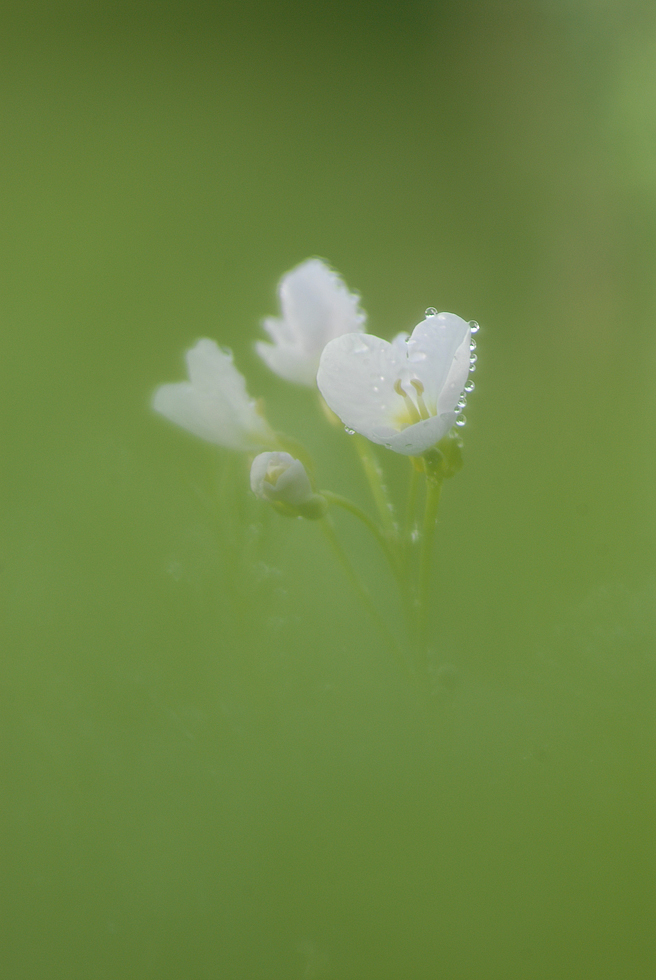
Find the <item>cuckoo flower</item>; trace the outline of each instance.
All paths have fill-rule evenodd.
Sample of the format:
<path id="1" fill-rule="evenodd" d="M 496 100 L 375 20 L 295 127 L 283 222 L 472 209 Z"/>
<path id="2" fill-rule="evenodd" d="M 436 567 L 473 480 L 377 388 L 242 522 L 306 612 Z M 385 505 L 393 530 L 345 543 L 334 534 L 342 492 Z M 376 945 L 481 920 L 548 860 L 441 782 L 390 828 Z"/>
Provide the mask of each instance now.
<path id="1" fill-rule="evenodd" d="M 455 423 L 460 399 L 469 373 L 471 329 L 467 322 L 452 313 L 433 313 L 416 326 L 411 336 L 402 333 L 391 343 L 369 334 L 349 334 L 331 341 L 323 352 L 317 377 L 318 386 L 327 404 L 349 428 L 357 431 L 372 441 L 404 455 L 421 455 L 437 443 Z"/>
<path id="2" fill-rule="evenodd" d="M 227 448 L 243 451 L 255 451 L 277 445 L 277 440 L 268 423 L 259 412 L 255 401 L 248 395 L 244 378 L 234 365 L 232 353 L 222 349 L 212 340 L 202 338 L 185 354 L 190 380 L 161 386 L 155 390 L 152 404 L 154 409 L 168 419 L 206 440 Z"/>
<path id="3" fill-rule="evenodd" d="M 271 370 L 286 380 L 307 386 L 314 386 L 321 353 L 328 342 L 344 334 L 362 331 L 366 316 L 358 307 L 359 297 L 349 291 L 337 273 L 331 270 L 320 259 L 309 259 L 282 277 L 279 287 L 279 294 L 282 313 L 282 318 L 266 318 L 262 324 L 274 343 L 259 341 L 256 345 L 257 352 Z"/>
<path id="4" fill-rule="evenodd" d="M 258 455 L 253 462 L 250 475 L 251 489 L 255 495 L 273 505 L 279 512 L 289 516 L 300 516 L 316 519 L 324 515 L 327 508 L 327 501 L 320 495 L 314 493 L 305 468 L 301 462 L 285 452 L 266 452 Z"/>

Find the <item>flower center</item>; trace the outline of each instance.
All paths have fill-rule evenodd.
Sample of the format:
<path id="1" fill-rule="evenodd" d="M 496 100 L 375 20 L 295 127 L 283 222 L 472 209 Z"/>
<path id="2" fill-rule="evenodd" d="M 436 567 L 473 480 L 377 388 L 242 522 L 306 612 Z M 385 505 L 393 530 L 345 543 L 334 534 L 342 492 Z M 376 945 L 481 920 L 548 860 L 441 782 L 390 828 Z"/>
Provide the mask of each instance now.
<path id="1" fill-rule="evenodd" d="M 269 483 L 271 486 L 275 487 L 280 476 L 285 472 L 288 467 L 286 465 L 279 463 L 269 463 L 265 477 L 265 482 Z"/>
<path id="2" fill-rule="evenodd" d="M 394 384 L 394 390 L 403 400 L 403 405 L 396 417 L 399 423 L 403 426 L 412 425 L 429 418 L 435 413 L 429 410 L 424 399 L 424 385 L 417 379 L 411 379 L 410 384 L 415 392 L 409 393 L 404 388 L 399 378 Z"/>

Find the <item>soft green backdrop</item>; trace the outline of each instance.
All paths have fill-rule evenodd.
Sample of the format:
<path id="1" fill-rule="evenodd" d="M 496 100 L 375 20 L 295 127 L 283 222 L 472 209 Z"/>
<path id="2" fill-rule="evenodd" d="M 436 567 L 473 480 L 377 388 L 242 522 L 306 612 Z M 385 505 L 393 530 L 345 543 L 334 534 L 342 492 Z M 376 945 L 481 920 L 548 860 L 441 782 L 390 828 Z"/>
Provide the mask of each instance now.
<path id="1" fill-rule="evenodd" d="M 652 4 L 630 0 L 491 0 L 487 2 L 235 3 L 22 1 L 0 7 L 2 525 L 2 896 L 0 974 L 8 980 L 289 980 L 650 980 L 654 975 L 654 330 L 656 267 L 656 18 Z M 278 519 L 249 498 L 243 462 L 196 441 L 151 415 L 148 398 L 157 383 L 183 378 L 182 352 L 200 335 L 227 343 L 276 425 L 305 440 L 317 458 L 322 484 L 368 503 L 346 436 L 324 427 L 311 395 L 277 383 L 251 353 L 262 315 L 276 313 L 275 283 L 288 268 L 314 254 L 327 258 L 362 295 L 372 331 L 388 337 L 415 324 L 429 304 L 481 321 L 477 388 L 467 412 L 465 469 L 444 491 L 435 579 L 436 686 L 431 724 L 416 717 L 414 696 L 343 580 L 315 526 Z M 397 611 L 376 551 L 346 517 L 339 525 L 390 622 Z M 387 455 L 391 484 L 400 488 L 403 461 Z"/>

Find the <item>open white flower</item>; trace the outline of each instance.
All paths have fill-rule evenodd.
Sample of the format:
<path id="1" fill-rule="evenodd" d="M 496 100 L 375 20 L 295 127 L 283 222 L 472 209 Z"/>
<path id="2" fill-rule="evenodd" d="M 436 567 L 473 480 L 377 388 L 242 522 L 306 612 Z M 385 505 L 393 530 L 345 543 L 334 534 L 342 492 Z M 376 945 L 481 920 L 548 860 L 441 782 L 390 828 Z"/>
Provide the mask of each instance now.
<path id="1" fill-rule="evenodd" d="M 286 452 L 266 452 L 258 455 L 253 461 L 250 476 L 251 489 L 256 496 L 275 506 L 278 511 L 288 516 L 300 516 L 316 519 L 324 515 L 327 508 L 327 502 L 321 495 L 314 493 L 303 463 Z"/>
<path id="2" fill-rule="evenodd" d="M 359 297 L 349 291 L 339 276 L 318 259 L 309 259 L 289 272 L 281 280 L 279 290 L 282 318 L 266 318 L 262 324 L 274 343 L 259 341 L 255 344 L 257 352 L 269 368 L 285 380 L 308 386 L 314 386 L 321 353 L 328 342 L 343 334 L 362 331 L 366 315 L 358 308 Z"/>
<path id="3" fill-rule="evenodd" d="M 318 386 L 326 402 L 348 428 L 355 430 L 374 442 L 404 455 L 420 455 L 436 444 L 456 422 L 459 401 L 465 385 L 470 367 L 471 327 L 466 321 L 451 313 L 436 313 L 428 316 L 416 326 L 411 336 L 401 334 L 391 343 L 369 334 L 349 334 L 331 341 L 323 352 L 317 377 Z"/>
<path id="4" fill-rule="evenodd" d="M 201 339 L 185 354 L 190 380 L 161 386 L 156 389 L 152 403 L 154 409 L 168 419 L 204 439 L 227 448 L 243 451 L 255 451 L 277 445 L 277 440 L 268 423 L 258 411 L 257 404 L 247 393 L 245 379 L 234 365 L 231 351 L 221 349 L 213 340 Z"/>

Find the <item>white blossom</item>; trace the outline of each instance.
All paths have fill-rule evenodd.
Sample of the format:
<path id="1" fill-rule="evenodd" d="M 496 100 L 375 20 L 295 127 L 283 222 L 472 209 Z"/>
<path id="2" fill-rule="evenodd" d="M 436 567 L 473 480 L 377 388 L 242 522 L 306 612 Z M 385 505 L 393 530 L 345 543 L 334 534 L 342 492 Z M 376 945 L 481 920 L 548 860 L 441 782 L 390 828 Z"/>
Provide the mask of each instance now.
<path id="1" fill-rule="evenodd" d="M 453 426 L 457 417 L 457 406 L 467 380 L 470 364 L 471 329 L 467 322 L 454 313 L 436 313 L 428 316 L 416 326 L 411 336 L 400 334 L 390 343 L 372 335 L 351 333 L 331 341 L 322 353 L 317 379 L 318 386 L 326 402 L 348 428 L 355 430 L 374 442 L 404 455 L 421 455 L 437 443 Z"/>
<path id="2" fill-rule="evenodd" d="M 269 317 L 262 322 L 273 343 L 258 341 L 256 345 L 257 352 L 271 370 L 286 380 L 306 386 L 314 386 L 321 353 L 328 342 L 344 334 L 362 331 L 366 314 L 359 309 L 359 296 L 349 292 L 339 275 L 318 259 L 309 259 L 286 274 L 278 285 L 282 318 Z"/>
<path id="3" fill-rule="evenodd" d="M 186 353 L 189 381 L 162 385 L 155 390 L 152 403 L 154 409 L 171 421 L 200 437 L 223 447 L 243 451 L 255 451 L 277 445 L 276 437 L 265 419 L 258 410 L 257 403 L 247 393 L 245 379 L 234 365 L 231 352 L 220 348 L 213 340 L 201 339 Z"/>

